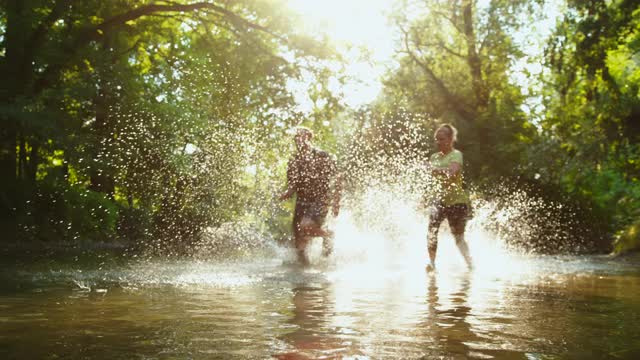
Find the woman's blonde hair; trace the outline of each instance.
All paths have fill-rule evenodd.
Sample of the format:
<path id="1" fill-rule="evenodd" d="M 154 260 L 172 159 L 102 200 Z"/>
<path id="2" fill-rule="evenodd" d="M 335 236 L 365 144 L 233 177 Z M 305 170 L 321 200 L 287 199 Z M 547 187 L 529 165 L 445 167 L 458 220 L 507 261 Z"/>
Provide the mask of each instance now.
<path id="1" fill-rule="evenodd" d="M 442 124 L 435 130 L 434 134 L 434 138 L 440 130 L 446 129 L 450 135 L 454 143 L 455 142 L 457 141 L 457 134 L 458 132 L 456 128 L 452 125 L 448 123 L 444 123 L 446 124 Z"/>

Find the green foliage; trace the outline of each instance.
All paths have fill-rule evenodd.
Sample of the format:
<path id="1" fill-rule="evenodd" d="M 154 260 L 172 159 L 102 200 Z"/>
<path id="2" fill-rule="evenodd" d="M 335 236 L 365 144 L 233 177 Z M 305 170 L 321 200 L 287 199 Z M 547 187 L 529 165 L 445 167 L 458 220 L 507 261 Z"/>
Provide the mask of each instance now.
<path id="1" fill-rule="evenodd" d="M 617 255 L 621 255 L 629 252 L 636 251 L 640 250 L 640 221 L 636 221 L 629 225 L 624 229 L 616 233 L 613 253 Z"/>
<path id="2" fill-rule="evenodd" d="M 280 151 L 289 141 L 283 130 L 301 122 L 287 83 L 301 76 L 303 65 L 306 76 L 323 84 L 336 73 L 326 70 L 339 59 L 326 42 L 297 35 L 292 18 L 281 1 L 238 1 L 223 4 L 185 1 L 160 2 L 124 0 L 112 1 L 55 2 L 33 0 L 26 7 L 12 1 L 0 9 L 0 74 L 5 80 L 0 86 L 0 117 L 7 126 L 0 133 L 0 171 L 10 175 L 2 179 L 2 210 L 12 218 L 2 223 L 19 223 L 22 236 L 67 239 L 104 239 L 118 235 L 131 240 L 157 239 L 168 246 L 179 246 L 195 241 L 204 229 L 237 219 L 258 205 L 257 196 L 273 190 L 274 179 L 283 176 L 275 171 L 258 171 L 250 180 L 245 174 L 248 167 L 271 170 L 280 159 Z M 340 106 L 336 96 L 324 87 L 315 96 L 317 118 L 334 114 Z M 20 197 L 10 194 L 14 188 L 22 189 Z"/>
<path id="3" fill-rule="evenodd" d="M 588 1 L 584 2 L 570 2 L 571 11 L 567 13 L 549 42 L 547 53 L 547 62 L 551 72 L 546 81 L 550 81 L 555 86 L 547 88 L 544 100 L 547 113 L 542 125 L 543 133 L 540 149 L 555 153 L 554 160 L 545 166 L 550 180 L 557 182 L 570 193 L 588 197 L 593 201 L 595 210 L 605 218 L 610 225 L 610 233 L 623 228 L 635 221 L 640 207 L 640 166 L 637 160 L 640 156 L 640 128 L 636 119 L 640 113 L 640 65 L 635 54 L 640 50 L 640 9 L 636 3 L 629 1 L 615 1 L 609 2 Z"/>
<path id="4" fill-rule="evenodd" d="M 457 147 L 465 153 L 466 175 L 476 187 L 491 194 L 497 183 L 531 184 L 523 187 L 534 196 L 575 209 L 577 224 L 586 231 L 582 235 L 598 242 L 604 232 L 611 233 L 630 220 L 638 207 L 637 194 L 639 128 L 635 119 L 639 113 L 637 62 L 638 6 L 632 1 L 601 1 L 569 2 L 569 9 L 549 41 L 545 56 L 547 69 L 539 73 L 540 88 L 531 87 L 526 94 L 512 75 L 518 69 L 513 65 L 525 55 L 513 34 L 526 32 L 526 27 L 543 15 L 543 2 L 525 1 L 454 2 L 431 0 L 423 2 L 402 1 L 392 19 L 402 35 L 397 68 L 387 74 L 381 110 L 400 108 L 411 114 L 426 114 L 422 125 L 433 130 L 434 120 L 454 123 L 460 131 Z M 541 103 L 541 114 L 523 111 L 527 103 Z M 524 73 L 532 81 L 532 73 Z"/>
<path id="5" fill-rule="evenodd" d="M 521 108 L 524 98 L 519 87 L 509 76 L 512 63 L 523 55 L 516 45 L 511 34 L 523 26 L 523 11 L 529 10 L 529 1 L 490 1 L 483 8 L 471 1 L 453 2 L 432 0 L 419 5 L 412 2 L 403 2 L 392 19 L 402 34 L 402 42 L 399 59 L 400 67 L 386 77 L 384 102 L 387 108 L 400 107 L 410 112 L 426 114 L 428 118 L 453 123 L 460 129 L 459 147 L 467 154 L 470 166 L 469 173 L 474 179 L 483 179 L 514 175 L 513 167 L 524 152 L 526 143 L 535 133 Z M 491 167 L 486 166 L 486 159 L 492 159 Z"/>
<path id="6" fill-rule="evenodd" d="M 568 9 L 548 41 L 543 67 L 538 79 L 545 86 L 525 92 L 514 79 L 515 65 L 525 54 L 514 34 L 527 28 L 541 12 L 543 1 L 400 1 L 391 19 L 399 33 L 397 64 L 385 77 L 383 94 L 377 102 L 354 113 L 345 112 L 339 88 L 345 82 L 341 59 L 324 38 L 301 36 L 283 0 L 243 0 L 230 2 L 152 1 L 66 1 L 0 1 L 0 173 L 0 210 L 2 230 L 18 223 L 21 238 L 100 240 L 123 238 L 178 247 L 196 241 L 205 229 L 243 219 L 279 238 L 288 233 L 292 203 L 276 204 L 272 196 L 282 188 L 286 162 L 294 146 L 285 130 L 300 124 L 313 128 L 319 146 L 344 156 L 341 165 L 365 176 L 378 159 L 418 159 L 433 151 L 430 137 L 437 122 L 453 122 L 460 130 L 458 146 L 465 154 L 467 179 L 485 189 L 505 178 L 514 183 L 535 184 L 530 191 L 554 201 L 574 203 L 577 212 L 589 210 L 607 224 L 609 233 L 635 226 L 640 206 L 640 68 L 640 10 L 635 0 L 567 1 Z M 305 117 L 297 109 L 290 85 L 298 80 L 313 84 L 307 91 L 313 110 Z M 543 110 L 533 114 L 522 109 L 533 99 Z"/>
<path id="7" fill-rule="evenodd" d="M 103 194 L 74 186 L 70 187 L 65 184 L 57 183 L 54 179 L 48 178 L 38 184 L 31 197 L 26 202 L 26 212 L 21 224 L 24 236 L 28 238 L 51 242 L 57 242 L 63 239 L 70 241 L 84 241 L 107 242 L 112 241 L 116 233 L 116 224 L 118 217 L 118 206 Z"/>

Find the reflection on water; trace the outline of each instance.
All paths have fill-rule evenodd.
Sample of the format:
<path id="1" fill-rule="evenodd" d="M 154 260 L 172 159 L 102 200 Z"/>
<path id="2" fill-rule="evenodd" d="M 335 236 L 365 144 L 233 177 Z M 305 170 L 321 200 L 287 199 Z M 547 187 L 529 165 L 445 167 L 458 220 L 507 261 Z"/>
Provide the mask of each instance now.
<path id="1" fill-rule="evenodd" d="M 48 262 L 47 270 L 36 265 L 29 268 L 4 267 L 2 274 L 3 287 L 0 298 L 0 358 L 252 358 L 304 359 L 341 358 L 531 358 L 636 358 L 640 352 L 640 275 L 635 264 L 601 257 L 538 257 L 526 259 L 528 272 L 466 272 L 463 266 L 442 266 L 438 273 L 431 276 L 410 266 L 391 266 L 378 269 L 366 263 L 347 265 L 326 264 L 306 269 L 282 264 L 277 260 L 247 263 L 136 262 L 99 268 L 63 262 Z"/>
<path id="2" fill-rule="evenodd" d="M 640 273 L 637 258 L 613 260 L 607 257 L 535 256 L 515 254 L 502 247 L 505 242 L 486 232 L 479 215 L 469 225 L 467 236 L 476 266 L 472 272 L 467 271 L 448 231 L 441 231 L 436 274 L 428 275 L 423 270 L 426 259 L 426 220 L 405 200 L 389 195 L 383 207 L 361 207 L 384 212 L 363 215 L 364 221 L 356 225 L 347 208 L 332 224 L 336 232 L 335 253 L 330 262 L 318 260 L 321 244 L 313 243 L 310 250 L 316 264 L 309 269 L 287 264 L 293 255 L 280 248 L 265 254 L 230 260 L 146 260 L 95 253 L 49 256 L 27 254 L 20 259 L 6 252 L 0 257 L 0 354 L 0 358 L 276 358 L 280 359 L 385 358 L 519 358 L 536 359 L 561 358 L 640 358 Z"/>
<path id="3" fill-rule="evenodd" d="M 293 288 L 292 303 L 292 314 L 287 323 L 291 325 L 291 331 L 284 334 L 279 338 L 291 346 L 288 351 L 273 355 L 279 359 L 299 359 L 339 353 L 344 353 L 348 345 L 348 340 L 343 344 L 340 336 L 343 331 L 340 327 L 334 328 L 330 326 L 330 315 L 336 312 L 330 288 L 303 286 Z"/>

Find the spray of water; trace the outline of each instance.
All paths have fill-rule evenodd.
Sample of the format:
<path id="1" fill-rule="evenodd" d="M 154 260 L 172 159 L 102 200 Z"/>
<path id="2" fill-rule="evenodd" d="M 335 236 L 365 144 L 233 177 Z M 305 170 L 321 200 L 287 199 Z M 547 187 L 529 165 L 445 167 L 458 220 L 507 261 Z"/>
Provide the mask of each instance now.
<path id="1" fill-rule="evenodd" d="M 401 274 L 423 274 L 427 259 L 426 236 L 429 213 L 433 210 L 432 203 L 440 191 L 438 184 L 425 169 L 425 161 L 433 150 L 430 146 L 432 121 L 403 113 L 392 119 L 355 119 L 361 125 L 351 127 L 351 133 L 339 134 L 337 152 L 346 183 L 341 213 L 337 218 L 329 218 L 327 225 L 335 231 L 335 251 L 329 260 L 321 257 L 321 239 L 314 239 L 308 249 L 313 267 L 326 270 L 343 279 L 360 282 Z M 226 283 L 223 279 L 235 279 L 232 283 L 254 282 L 264 266 L 296 263 L 290 235 L 291 204 L 276 203 L 274 196 L 284 185 L 285 156 L 269 169 L 258 157 L 261 135 L 248 132 L 242 136 L 242 166 L 234 165 L 234 171 L 245 169 L 240 174 L 245 184 L 252 181 L 251 196 L 243 194 L 245 215 L 207 226 L 195 242 L 182 245 L 181 254 L 188 255 L 170 265 L 152 256 L 140 262 L 129 281 L 133 283 L 161 284 L 166 283 L 192 284 L 197 283 L 211 284 Z M 493 275 L 526 272 L 530 266 L 527 259 L 532 251 L 566 242 L 573 229 L 561 206 L 528 195 L 522 190 L 500 184 L 487 196 L 478 191 L 472 193 L 474 216 L 467 225 L 466 237 L 475 265 L 474 274 Z M 445 221 L 440 232 L 437 262 L 439 273 L 467 273 L 466 268 Z M 203 159 L 195 178 L 203 178 L 223 154 L 204 153 L 196 148 L 193 153 Z M 247 268 L 252 275 L 243 274 L 238 278 L 227 272 L 221 277 L 220 266 L 231 269 L 235 267 Z M 240 181 L 230 193 L 236 194 L 243 189 Z M 158 272 L 158 267 L 164 267 L 165 272 Z M 220 191 L 227 188 L 218 184 Z"/>

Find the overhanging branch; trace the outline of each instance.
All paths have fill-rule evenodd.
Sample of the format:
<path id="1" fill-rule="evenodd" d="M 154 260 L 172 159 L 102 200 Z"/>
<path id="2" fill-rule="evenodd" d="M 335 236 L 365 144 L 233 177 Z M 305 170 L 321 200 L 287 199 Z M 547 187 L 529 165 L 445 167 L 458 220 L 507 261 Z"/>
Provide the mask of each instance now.
<path id="1" fill-rule="evenodd" d="M 101 36 L 101 33 L 106 33 L 118 26 L 145 16 L 166 12 L 192 12 L 202 10 L 207 10 L 222 14 L 231 22 L 236 26 L 258 30 L 269 34 L 279 39 L 285 41 L 282 37 L 276 34 L 266 27 L 256 24 L 245 19 L 233 12 L 223 7 L 210 2 L 198 2 L 190 4 L 153 4 L 142 6 L 106 20 L 102 23 L 87 31 L 90 40 Z"/>
<path id="2" fill-rule="evenodd" d="M 38 26 L 31 35 L 25 44 L 25 48 L 29 51 L 33 51 L 40 46 L 44 39 L 47 33 L 56 21 L 58 21 L 66 9 L 68 9 L 72 2 L 72 0 L 58 0 L 55 4 L 50 12 L 47 16 Z M 27 60 L 31 60 L 30 58 Z"/>
<path id="3" fill-rule="evenodd" d="M 416 63 L 426 74 L 436 86 L 437 88 L 442 94 L 450 108 L 457 112 L 462 117 L 466 119 L 471 118 L 471 112 L 467 110 L 464 102 L 457 96 L 450 91 L 442 79 L 439 78 L 427 63 L 421 60 L 416 56 L 409 43 L 409 34 L 405 29 L 399 28 L 403 34 L 403 40 L 405 51 L 412 61 Z"/>
<path id="4" fill-rule="evenodd" d="M 219 14 L 227 20 L 235 27 L 242 29 L 251 29 L 260 31 L 268 34 L 286 43 L 286 39 L 263 26 L 252 22 L 245 19 L 239 15 L 223 7 L 210 2 L 197 2 L 189 4 L 166 3 L 162 4 L 151 4 L 142 6 L 112 17 L 99 24 L 82 31 L 71 44 L 67 51 L 68 57 L 73 55 L 79 51 L 82 47 L 88 44 L 92 41 L 98 40 L 108 33 L 120 26 L 130 21 L 133 21 L 146 16 L 156 16 L 161 14 L 174 12 L 182 13 L 202 11 L 209 11 Z M 36 80 L 34 83 L 33 93 L 36 94 L 43 90 L 48 82 L 55 78 L 68 64 L 67 62 L 60 62 L 49 65 Z"/>

